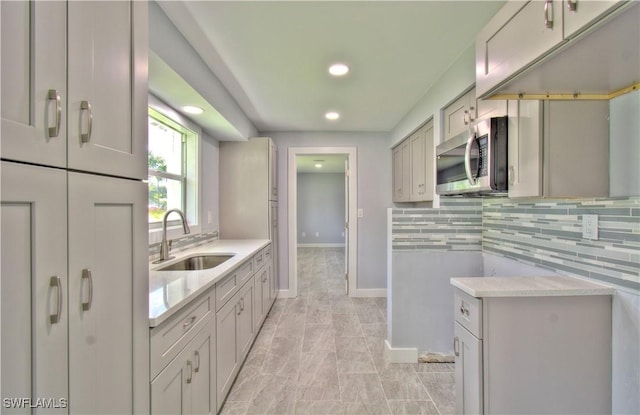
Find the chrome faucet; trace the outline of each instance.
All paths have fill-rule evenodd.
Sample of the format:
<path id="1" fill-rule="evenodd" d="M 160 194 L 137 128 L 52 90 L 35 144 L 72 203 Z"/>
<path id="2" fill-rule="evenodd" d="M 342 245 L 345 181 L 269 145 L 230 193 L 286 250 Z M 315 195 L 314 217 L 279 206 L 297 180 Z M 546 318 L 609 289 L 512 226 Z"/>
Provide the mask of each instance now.
<path id="1" fill-rule="evenodd" d="M 167 217 L 173 212 L 178 213 L 180 217 L 182 222 L 183 230 L 184 234 L 189 234 L 190 230 L 187 221 L 183 212 L 179 209 L 175 208 L 167 211 L 164 215 L 162 223 L 162 240 L 160 248 L 160 259 L 153 263 L 160 263 L 170 259 L 175 258 L 170 256 L 170 249 L 169 244 L 167 240 Z"/>

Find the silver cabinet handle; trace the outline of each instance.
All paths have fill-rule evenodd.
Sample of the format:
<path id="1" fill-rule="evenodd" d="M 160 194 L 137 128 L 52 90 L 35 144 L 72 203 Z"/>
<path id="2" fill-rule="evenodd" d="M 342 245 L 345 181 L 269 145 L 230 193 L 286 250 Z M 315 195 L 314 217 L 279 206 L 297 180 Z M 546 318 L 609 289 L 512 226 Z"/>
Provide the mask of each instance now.
<path id="1" fill-rule="evenodd" d="M 86 111 L 88 115 L 87 129 L 86 133 L 80 133 L 82 143 L 86 143 L 90 141 L 91 137 L 92 129 L 92 121 L 93 117 L 92 112 L 92 107 L 89 101 L 81 101 L 81 113 Z"/>
<path id="2" fill-rule="evenodd" d="M 459 348 L 459 338 L 456 336 L 453 343 L 454 351 L 455 356 L 459 356 L 460 355 Z"/>
<path id="3" fill-rule="evenodd" d="M 197 317 L 196 316 L 192 316 L 184 322 L 183 323 L 183 329 L 184 331 L 188 331 L 190 328 L 190 327 L 195 321 Z"/>
<path id="4" fill-rule="evenodd" d="M 544 11 L 544 15 L 545 27 L 549 29 L 553 29 L 553 15 L 552 0 L 545 0 Z"/>
<path id="5" fill-rule="evenodd" d="M 60 277 L 56 276 L 52 276 L 50 279 L 50 287 L 56 288 L 57 292 L 57 301 L 56 310 L 55 314 L 49 315 L 50 324 L 55 324 L 59 323 L 62 311 L 62 307 L 63 297 L 61 281 Z"/>
<path id="6" fill-rule="evenodd" d="M 193 374 L 193 366 L 190 360 L 186 363 L 189 373 L 188 377 L 186 379 L 186 383 L 189 384 L 192 382 Z"/>
<path id="7" fill-rule="evenodd" d="M 241 301 L 241 311 L 244 311 L 244 298 L 243 298 L 239 301 Z"/>
<path id="8" fill-rule="evenodd" d="M 575 12 L 577 9 L 577 0 L 567 0 L 567 7 L 569 11 Z"/>
<path id="9" fill-rule="evenodd" d="M 47 98 L 49 102 L 54 101 L 55 103 L 55 111 L 56 115 L 55 120 L 55 125 L 52 127 L 48 127 L 48 134 L 50 138 L 57 137 L 59 134 L 61 123 L 61 116 L 62 112 L 61 99 L 59 94 L 57 90 L 53 89 L 48 90 Z"/>
<path id="10" fill-rule="evenodd" d="M 240 315 L 242 311 L 241 305 L 239 304 L 241 304 L 240 300 L 239 300 L 236 305 L 237 313 L 237 315 Z"/>
<path id="11" fill-rule="evenodd" d="M 473 106 L 471 106 L 469 112 L 469 122 L 471 122 L 475 120 L 474 116 L 473 118 L 473 113 L 475 109 Z"/>
<path id="12" fill-rule="evenodd" d="M 85 280 L 86 278 L 88 285 L 88 300 L 82 302 L 82 311 L 86 311 L 90 310 L 92 302 L 93 294 L 93 283 L 92 274 L 90 270 L 88 269 L 83 269 L 82 272 L 81 280 Z"/>
<path id="13" fill-rule="evenodd" d="M 196 361 L 196 365 L 193 372 L 198 373 L 200 369 L 200 356 L 199 351 L 195 351 L 194 354 L 194 360 Z"/>
<path id="14" fill-rule="evenodd" d="M 463 118 L 465 126 L 466 125 L 468 125 L 470 120 L 469 119 L 469 114 L 468 110 L 464 110 L 464 118 Z"/>

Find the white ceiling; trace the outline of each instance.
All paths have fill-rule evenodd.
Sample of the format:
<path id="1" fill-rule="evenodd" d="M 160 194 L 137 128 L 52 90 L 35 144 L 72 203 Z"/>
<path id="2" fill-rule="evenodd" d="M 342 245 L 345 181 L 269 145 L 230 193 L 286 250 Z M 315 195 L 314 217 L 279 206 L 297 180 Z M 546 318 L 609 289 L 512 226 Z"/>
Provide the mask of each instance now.
<path id="1" fill-rule="evenodd" d="M 259 131 L 391 131 L 465 49 L 473 44 L 476 34 L 502 5 L 504 1 L 184 1 L 178 4 L 174 2 L 158 2 L 164 11 L 227 89 Z M 342 78 L 333 78 L 327 72 L 328 65 L 337 61 L 346 62 L 351 68 L 351 73 Z M 341 118 L 336 121 L 327 121 L 323 115 L 330 110 L 340 112 Z"/>

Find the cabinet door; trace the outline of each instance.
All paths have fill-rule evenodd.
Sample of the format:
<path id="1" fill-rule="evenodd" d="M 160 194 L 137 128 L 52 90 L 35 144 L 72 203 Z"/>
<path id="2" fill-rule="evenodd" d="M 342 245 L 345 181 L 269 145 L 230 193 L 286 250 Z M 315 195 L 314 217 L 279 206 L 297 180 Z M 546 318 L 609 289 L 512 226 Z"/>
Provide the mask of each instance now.
<path id="1" fill-rule="evenodd" d="M 191 364 L 187 364 L 187 357 L 190 356 L 191 349 L 187 348 L 172 361 L 151 383 L 151 414 L 155 415 L 164 414 L 168 415 L 187 414 L 191 414 L 191 389 L 188 383 L 193 376 L 193 368 Z"/>
<path id="2" fill-rule="evenodd" d="M 583 0 L 563 0 L 564 10 L 564 37 L 569 38 L 579 33 L 584 29 L 588 28 L 590 24 L 600 18 L 608 12 L 625 3 L 624 1 L 616 0 L 601 0 L 595 1 L 591 0 L 587 1 Z"/>
<path id="3" fill-rule="evenodd" d="M 238 360 L 242 361 L 248 352 L 252 343 L 255 326 L 257 322 L 254 323 L 254 307 L 255 297 L 254 284 L 250 281 L 241 288 L 238 294 L 238 300 L 240 304 L 240 312 L 238 315 L 238 344 L 239 348 L 238 353 Z"/>
<path id="4" fill-rule="evenodd" d="M 213 365 L 215 361 L 214 335 L 212 324 L 203 329 L 201 333 L 192 341 L 192 353 L 190 357 L 193 365 L 193 372 L 191 384 L 191 412 L 194 414 L 216 414 L 215 364 Z"/>
<path id="5" fill-rule="evenodd" d="M 277 201 L 278 197 L 277 186 L 277 148 L 273 142 L 274 141 L 269 140 L 269 183 L 270 193 L 269 200 Z"/>
<path id="6" fill-rule="evenodd" d="M 262 320 L 264 307 L 264 301 L 265 295 L 264 291 L 266 287 L 268 298 L 269 287 L 264 285 L 264 280 L 266 267 L 262 267 L 254 276 L 255 303 L 254 308 L 254 320 L 258 326 Z"/>
<path id="7" fill-rule="evenodd" d="M 68 80 L 68 104 L 69 118 L 68 145 L 69 167 L 80 170 L 141 179 L 147 178 L 146 148 L 147 138 L 147 2 L 129 1 L 70 1 L 68 5 Z"/>
<path id="8" fill-rule="evenodd" d="M 238 330 L 237 315 L 241 312 L 237 295 L 228 301 L 216 314 L 216 369 L 217 401 L 217 410 L 219 410 L 234 381 L 234 377 L 237 372 L 239 364 L 238 353 Z"/>
<path id="9" fill-rule="evenodd" d="M 393 179 L 394 187 L 394 202 L 404 202 L 410 200 L 410 188 L 411 184 L 410 179 L 410 145 L 409 140 L 405 140 L 393 150 L 393 171 L 394 175 Z"/>
<path id="10" fill-rule="evenodd" d="M 1 333 L 1 386 L 3 397 L 23 398 L 32 397 L 68 399 L 67 355 L 68 304 L 67 253 L 66 173 L 61 170 L 12 163 L 3 161 L 0 168 L 2 194 L 1 215 L 1 303 L 2 310 Z M 65 408 L 46 410 L 51 413 L 67 413 Z M 32 413 L 28 407 L 12 413 Z"/>
<path id="11" fill-rule="evenodd" d="M 562 16 L 562 2 L 549 0 L 541 1 L 508 1 L 481 31 L 476 38 L 476 82 L 477 96 L 483 96 L 503 81 L 520 71 L 563 42 Z"/>
<path id="12" fill-rule="evenodd" d="M 483 381 L 482 352 L 482 341 L 477 338 L 459 324 L 455 323 L 454 333 L 455 337 L 454 349 L 456 354 L 455 360 L 456 414 L 483 414 Z"/>
<path id="13" fill-rule="evenodd" d="M 426 163 L 425 140 L 424 132 L 421 128 L 409 138 L 410 144 L 410 151 L 411 161 L 410 165 L 411 175 L 411 192 L 410 197 L 412 201 L 417 201 L 422 200 L 425 187 L 425 167 Z"/>
<path id="14" fill-rule="evenodd" d="M 4 1 L 0 3 L 1 13 L 1 99 L 3 104 L 1 110 L 1 133 L 2 139 L 1 158 L 60 167 L 66 166 L 66 36 L 66 19 L 67 3 L 63 1 Z"/>
<path id="15" fill-rule="evenodd" d="M 509 163 L 508 172 L 508 189 L 509 197 L 536 197 L 542 195 L 542 106 L 540 101 L 521 101 L 508 101 L 508 159 Z"/>
<path id="16" fill-rule="evenodd" d="M 469 126 L 471 119 L 469 103 L 469 95 L 467 93 L 449 105 L 444 110 L 444 140 L 447 140 L 465 131 Z"/>
<path id="17" fill-rule="evenodd" d="M 68 173 L 69 212 L 69 288 L 70 408 L 72 413 L 115 413 L 148 412 L 149 363 L 148 292 L 147 186 L 142 182 L 77 173 Z"/>

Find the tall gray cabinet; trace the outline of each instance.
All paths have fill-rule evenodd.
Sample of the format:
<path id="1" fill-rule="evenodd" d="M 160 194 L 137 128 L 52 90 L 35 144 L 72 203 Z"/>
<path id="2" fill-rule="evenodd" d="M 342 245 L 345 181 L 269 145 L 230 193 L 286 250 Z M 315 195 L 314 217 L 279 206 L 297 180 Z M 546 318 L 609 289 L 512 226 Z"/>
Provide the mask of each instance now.
<path id="1" fill-rule="evenodd" d="M 244 142 L 220 142 L 220 236 L 224 239 L 244 239 L 261 238 L 271 240 L 273 252 L 272 259 L 273 280 L 274 288 L 277 284 L 278 232 L 277 214 L 278 198 L 277 175 L 277 149 L 272 139 L 268 137 L 256 137 Z"/>
<path id="2" fill-rule="evenodd" d="M 31 405 L 40 405 L 48 413 L 144 413 L 149 411 L 148 382 L 149 371 L 148 344 L 147 186 L 141 181 L 146 177 L 147 47 L 147 4 L 143 2 L 35 2 L 1 2 L 2 60 L 1 167 L 2 287 L 1 317 L 2 341 L 2 398 L 30 398 L 5 410 L 31 414 Z"/>

